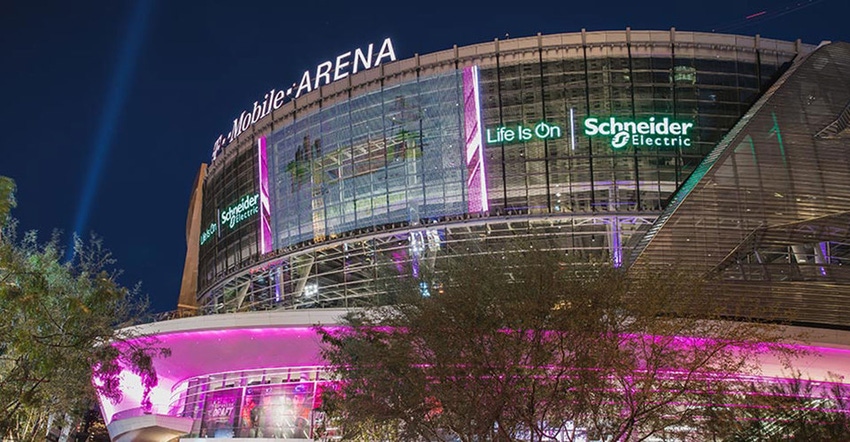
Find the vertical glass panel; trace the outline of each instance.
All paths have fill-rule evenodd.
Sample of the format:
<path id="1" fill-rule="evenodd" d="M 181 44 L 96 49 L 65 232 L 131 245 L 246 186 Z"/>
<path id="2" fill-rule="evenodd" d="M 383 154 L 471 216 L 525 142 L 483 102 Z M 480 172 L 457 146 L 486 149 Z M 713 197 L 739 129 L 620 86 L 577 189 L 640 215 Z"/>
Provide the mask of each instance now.
<path id="1" fill-rule="evenodd" d="M 458 72 L 452 71 L 403 83 L 365 94 L 306 115 L 268 137 L 269 175 L 276 249 L 308 240 L 323 241 L 352 230 L 400 222 L 418 223 L 420 219 L 460 214 L 466 212 L 462 122 L 462 79 Z"/>

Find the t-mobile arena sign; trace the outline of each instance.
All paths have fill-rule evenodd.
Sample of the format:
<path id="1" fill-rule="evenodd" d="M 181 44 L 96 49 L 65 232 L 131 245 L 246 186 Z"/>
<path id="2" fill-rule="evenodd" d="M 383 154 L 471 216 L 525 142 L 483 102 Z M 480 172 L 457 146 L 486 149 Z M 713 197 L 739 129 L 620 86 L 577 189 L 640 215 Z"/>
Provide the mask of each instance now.
<path id="1" fill-rule="evenodd" d="M 362 71 L 377 67 L 384 63 L 396 61 L 396 55 L 390 38 L 385 38 L 376 53 L 374 44 L 369 44 L 366 49 L 358 48 L 352 51 L 348 51 L 320 64 L 313 70 L 304 71 L 299 83 L 294 83 L 285 90 L 273 89 L 266 93 L 262 101 L 254 101 L 252 109 L 243 111 L 238 117 L 234 119 L 231 131 L 218 137 L 214 143 L 212 158 L 213 162 L 222 149 L 258 121 L 291 100 L 297 98 L 318 88 Z"/>

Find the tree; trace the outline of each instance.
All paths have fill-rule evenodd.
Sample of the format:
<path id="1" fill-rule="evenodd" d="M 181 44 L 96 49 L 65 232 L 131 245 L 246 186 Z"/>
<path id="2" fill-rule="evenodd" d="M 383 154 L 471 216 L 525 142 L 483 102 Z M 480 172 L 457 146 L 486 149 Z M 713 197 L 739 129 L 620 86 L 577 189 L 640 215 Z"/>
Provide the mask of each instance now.
<path id="1" fill-rule="evenodd" d="M 0 238 L 2 238 L 2 227 L 6 226 L 9 213 L 16 205 L 16 202 L 14 197 L 15 185 L 14 181 L 4 176 L 0 176 Z"/>
<path id="2" fill-rule="evenodd" d="M 780 344 L 783 334 L 778 327 L 752 322 L 722 320 L 728 315 L 743 317 L 734 307 L 717 303 L 707 282 L 672 269 L 622 271 L 603 263 L 567 261 L 562 254 L 511 249 L 496 252 L 439 258 L 436 271 L 419 279 L 397 275 L 384 290 L 386 294 L 375 306 L 347 314 L 340 328 L 320 328 L 326 357 L 341 382 L 325 394 L 323 409 L 331 425 L 341 427 L 345 438 L 372 440 L 547 441 L 600 440 L 631 441 L 655 437 L 702 441 L 718 435 L 722 427 L 710 420 L 712 404 L 723 404 L 733 411 L 748 400 L 752 384 L 729 374 L 758 372 L 757 355 L 770 350 L 792 358 L 794 351 Z M 735 422 L 739 415 L 724 415 Z"/>
<path id="3" fill-rule="evenodd" d="M 19 240 L 15 232 L 15 223 L 5 217 L 3 211 L 11 207 L 13 184 L 7 179 L 0 179 L 0 219 L 5 220 L 0 238 L 0 327 L 0 436 L 5 440 L 43 440 L 49 421 L 57 416 L 82 416 L 94 402 L 96 393 L 112 399 L 119 399 L 118 378 L 124 368 L 139 374 L 150 388 L 156 385 L 156 373 L 151 362 L 154 356 L 168 356 L 168 350 L 158 347 L 153 340 L 113 332 L 116 328 L 128 325 L 140 314 L 143 307 L 133 292 L 117 283 L 118 271 L 109 270 L 114 262 L 96 238 L 88 243 L 76 239 L 72 261 L 64 262 L 59 236 L 55 235 L 45 244 L 40 244 L 34 231 L 27 233 Z"/>
<path id="4" fill-rule="evenodd" d="M 728 410 L 714 406 L 709 412 L 712 416 L 712 422 L 720 424 L 717 429 L 717 434 L 724 434 L 724 439 L 731 442 L 760 441 L 829 441 L 850 440 L 850 390 L 841 377 L 834 375 L 830 382 L 818 382 L 803 378 L 798 371 L 790 377 L 761 387 L 753 386 L 750 390 L 759 393 L 752 397 L 749 406 L 736 411 L 736 419 L 732 420 L 735 424 L 729 426 Z"/>

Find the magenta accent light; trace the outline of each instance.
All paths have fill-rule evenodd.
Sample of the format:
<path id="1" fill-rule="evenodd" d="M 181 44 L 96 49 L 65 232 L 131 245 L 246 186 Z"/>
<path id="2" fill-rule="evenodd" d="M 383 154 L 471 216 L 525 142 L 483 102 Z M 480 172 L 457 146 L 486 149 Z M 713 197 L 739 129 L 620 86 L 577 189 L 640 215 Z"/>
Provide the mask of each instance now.
<path id="1" fill-rule="evenodd" d="M 260 201 L 260 251 L 262 255 L 271 252 L 273 248 L 271 224 L 270 204 L 268 178 L 267 149 L 267 138 L 264 136 L 259 138 L 258 143 L 258 173 Z"/>
<path id="2" fill-rule="evenodd" d="M 172 355 L 166 358 L 156 357 L 153 362 L 160 382 L 150 392 L 151 414 L 169 414 L 169 405 L 173 387 L 184 379 L 212 373 L 298 366 L 322 366 L 326 364 L 320 355 L 319 343 L 320 338 L 312 326 L 262 326 L 250 328 L 214 328 L 216 320 L 222 316 L 206 316 L 209 328 L 165 333 L 153 335 L 160 346 L 171 349 Z M 125 369 L 121 374 L 120 388 L 123 394 L 122 400 L 115 404 L 103 397 L 99 399 L 107 425 L 114 417 L 121 418 L 141 413 L 144 389 L 139 376 Z M 330 325 L 322 327 L 333 332 L 337 327 Z"/>
<path id="3" fill-rule="evenodd" d="M 610 228 L 610 244 L 612 255 L 613 266 L 616 268 L 620 268 L 623 264 L 621 238 L 621 231 L 618 217 L 612 217 L 609 222 Z"/>
<path id="4" fill-rule="evenodd" d="M 174 416 L 180 411 L 169 407 L 174 401 L 175 387 L 187 379 L 210 374 L 291 367 L 327 366 L 320 353 L 320 338 L 315 327 L 301 323 L 270 325 L 261 324 L 268 313 L 239 313 L 239 321 L 228 321 L 231 315 L 212 315 L 186 329 L 151 334 L 158 340 L 158 345 L 172 349 L 171 357 L 156 357 L 153 362 L 160 381 L 150 392 L 151 409 L 147 411 L 143 405 L 144 389 L 140 377 L 126 370 L 121 375 L 122 400 L 112 404 L 108 399 L 99 398 L 106 423 L 148 413 Z M 731 352 L 750 351 L 756 354 L 762 368 L 760 373 L 702 373 L 705 379 L 732 380 L 737 379 L 779 383 L 792 382 L 782 360 L 771 352 L 772 347 L 784 347 L 804 351 L 806 355 L 792 362 L 815 378 L 820 389 L 834 384 L 823 381 L 824 375 L 831 372 L 846 379 L 850 378 L 850 349 L 801 344 L 790 344 L 731 342 L 727 350 Z M 620 337 L 624 345 L 633 345 L 645 340 L 663 344 L 674 351 L 711 344 L 713 339 L 702 337 L 625 334 Z M 321 327 L 335 336 L 355 331 L 332 323 Z M 662 377 L 674 379 L 679 373 L 676 367 L 669 367 L 661 373 Z M 389 327 L 375 327 L 376 330 L 391 333 L 405 331 Z M 839 379 L 838 384 L 848 385 L 847 381 Z"/>
<path id="5" fill-rule="evenodd" d="M 468 176 L 467 180 L 468 198 L 468 212 L 472 213 L 479 212 L 489 212 L 489 207 L 486 180 L 486 171 L 484 164 L 483 144 L 481 126 L 478 72 L 477 66 L 463 68 L 464 123 L 466 162 Z"/>

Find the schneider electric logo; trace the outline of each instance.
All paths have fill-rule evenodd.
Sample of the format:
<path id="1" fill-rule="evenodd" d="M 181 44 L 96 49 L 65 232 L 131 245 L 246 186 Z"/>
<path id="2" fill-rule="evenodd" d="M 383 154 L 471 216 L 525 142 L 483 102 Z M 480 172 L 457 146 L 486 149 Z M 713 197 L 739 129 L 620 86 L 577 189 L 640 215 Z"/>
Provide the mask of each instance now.
<path id="1" fill-rule="evenodd" d="M 251 195 L 246 195 L 241 198 L 239 202 L 222 211 L 220 216 L 222 225 L 232 229 L 238 224 L 259 212 L 259 207 L 258 202 L 259 198 L 259 194 L 255 194 Z"/>
<path id="2" fill-rule="evenodd" d="M 672 121 L 667 117 L 659 119 L 655 117 L 639 120 L 628 120 L 612 117 L 605 119 L 594 117 L 587 117 L 583 124 L 585 135 L 591 137 L 610 137 L 612 149 L 622 149 L 629 146 L 658 148 L 687 147 L 692 146 L 691 131 L 694 125 L 692 122 Z"/>

